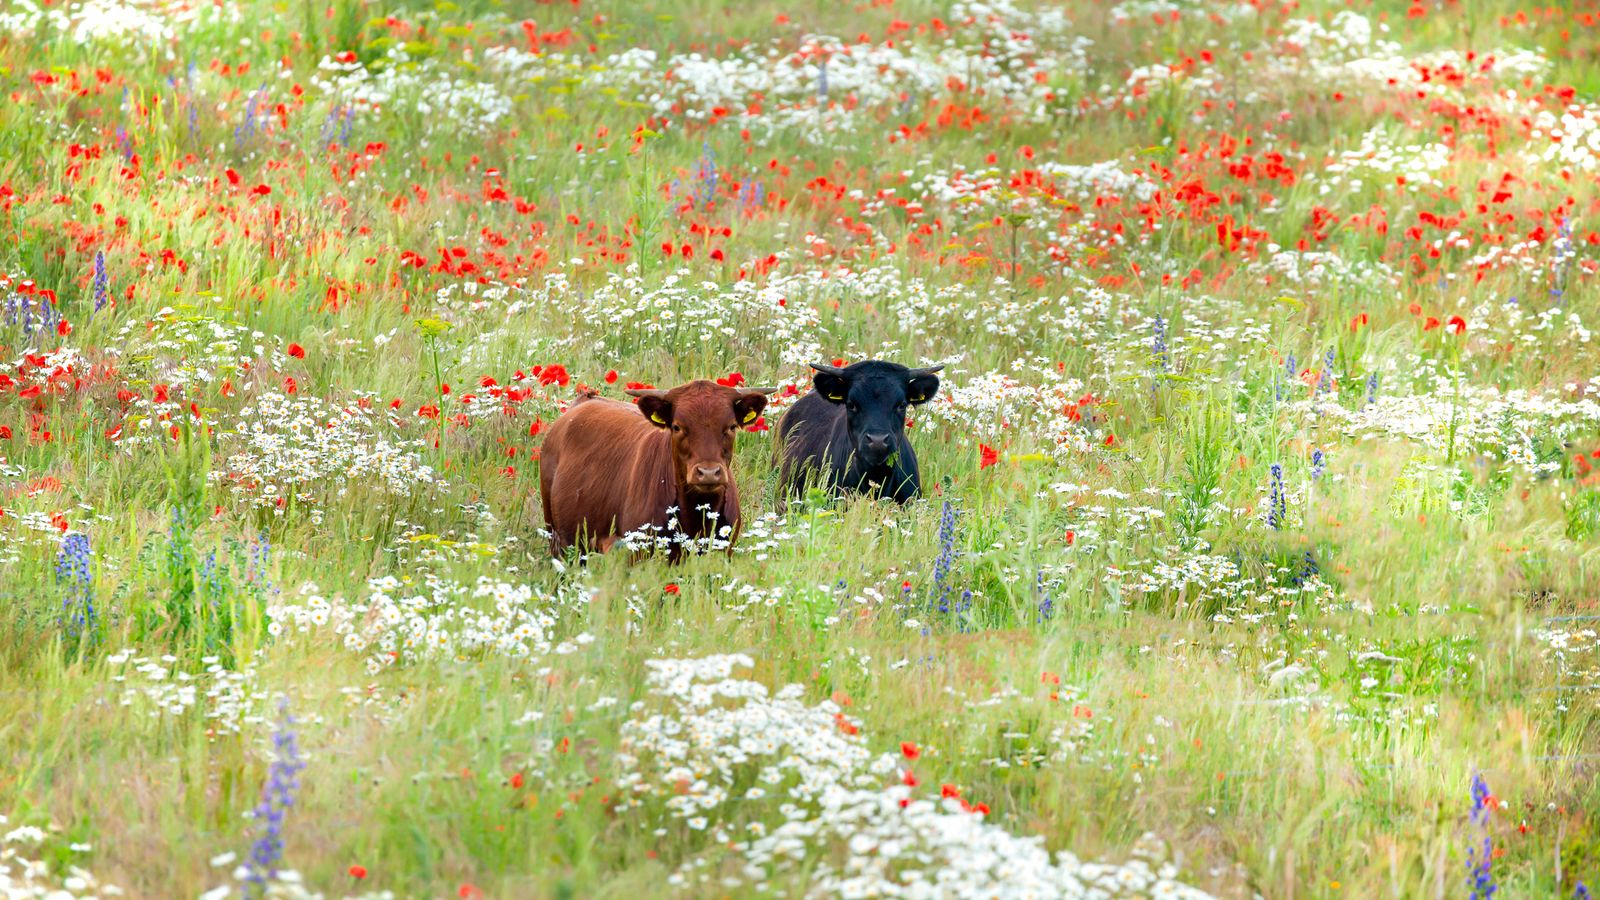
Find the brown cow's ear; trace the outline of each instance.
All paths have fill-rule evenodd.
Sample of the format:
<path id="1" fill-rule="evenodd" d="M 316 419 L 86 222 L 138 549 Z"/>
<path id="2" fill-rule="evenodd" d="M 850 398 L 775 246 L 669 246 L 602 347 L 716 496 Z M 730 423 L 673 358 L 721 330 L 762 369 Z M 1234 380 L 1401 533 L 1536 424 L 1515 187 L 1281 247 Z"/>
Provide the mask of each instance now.
<path id="1" fill-rule="evenodd" d="M 741 426 L 748 426 L 756 422 L 767 404 L 767 398 L 765 392 L 759 390 L 743 391 L 733 402 L 735 418 Z"/>
<path id="2" fill-rule="evenodd" d="M 819 370 L 813 374 L 813 384 L 818 393 L 831 403 L 843 403 L 848 393 L 850 382 L 848 377 L 832 372 Z"/>
<path id="3" fill-rule="evenodd" d="M 644 394 L 639 397 L 638 404 L 640 411 L 654 426 L 666 428 L 672 424 L 673 412 L 673 404 L 664 397 L 653 394 Z"/>

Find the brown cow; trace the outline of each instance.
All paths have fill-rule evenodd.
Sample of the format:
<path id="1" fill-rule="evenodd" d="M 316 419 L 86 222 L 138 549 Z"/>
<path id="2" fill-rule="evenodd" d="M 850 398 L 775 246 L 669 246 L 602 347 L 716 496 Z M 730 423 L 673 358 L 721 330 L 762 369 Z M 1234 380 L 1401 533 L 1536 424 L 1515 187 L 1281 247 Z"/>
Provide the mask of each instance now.
<path id="1" fill-rule="evenodd" d="M 543 509 L 554 555 L 561 556 L 570 545 L 606 551 L 623 535 L 648 527 L 671 539 L 669 558 L 674 561 L 682 556 L 685 538 L 720 538 L 732 543 L 741 525 L 738 494 L 731 467 L 734 438 L 740 427 L 754 422 L 765 407 L 770 389 L 736 389 L 700 379 L 669 390 L 630 390 L 638 405 L 603 399 L 582 397 L 554 422 L 541 449 L 540 479 Z"/>

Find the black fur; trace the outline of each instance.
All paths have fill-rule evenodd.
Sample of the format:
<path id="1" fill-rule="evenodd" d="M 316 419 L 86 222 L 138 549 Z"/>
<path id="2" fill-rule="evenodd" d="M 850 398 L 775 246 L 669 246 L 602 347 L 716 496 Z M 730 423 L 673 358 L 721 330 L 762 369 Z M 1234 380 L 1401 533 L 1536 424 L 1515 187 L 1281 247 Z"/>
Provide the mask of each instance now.
<path id="1" fill-rule="evenodd" d="M 913 370 L 895 363 L 868 360 L 841 369 L 814 365 L 814 391 L 801 398 L 784 414 L 777 429 L 781 489 L 786 497 L 798 496 L 814 483 L 838 491 L 878 494 L 903 504 L 921 495 L 920 475 L 917 457 L 903 430 L 908 406 L 930 401 L 939 389 L 938 368 Z"/>

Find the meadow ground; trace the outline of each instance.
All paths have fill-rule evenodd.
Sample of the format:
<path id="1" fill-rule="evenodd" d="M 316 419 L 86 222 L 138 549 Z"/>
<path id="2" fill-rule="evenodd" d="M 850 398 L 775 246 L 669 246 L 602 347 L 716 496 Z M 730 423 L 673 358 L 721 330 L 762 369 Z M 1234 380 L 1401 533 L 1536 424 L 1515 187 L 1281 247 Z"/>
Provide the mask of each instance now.
<path id="1" fill-rule="evenodd" d="M 0 882 L 0 896 L 611 897 L 797 895 L 911 896 L 1582 897 L 1600 876 L 1600 353 L 1590 331 L 1600 320 L 1600 8 L 1493 0 L 799 2 L 394 0 L 12 0 L 0 7 Z M 783 389 L 736 450 L 747 526 L 735 550 L 687 560 L 549 559 L 537 495 L 540 436 L 582 384 L 606 394 L 703 377 Z M 771 423 L 810 384 L 806 362 L 874 358 L 945 367 L 939 396 L 912 415 L 927 497 L 905 507 L 862 499 L 777 504 Z"/>

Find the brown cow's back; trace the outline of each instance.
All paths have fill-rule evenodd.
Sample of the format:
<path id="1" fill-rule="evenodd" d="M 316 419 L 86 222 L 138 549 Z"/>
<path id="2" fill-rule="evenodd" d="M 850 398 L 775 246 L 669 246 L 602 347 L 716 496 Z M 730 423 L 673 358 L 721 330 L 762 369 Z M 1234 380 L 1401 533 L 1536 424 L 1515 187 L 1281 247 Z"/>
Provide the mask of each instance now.
<path id="1" fill-rule="evenodd" d="M 541 493 L 547 527 L 552 531 L 552 550 L 559 555 L 583 536 L 591 546 L 604 551 L 617 536 L 654 521 L 676 498 L 667 433 L 651 425 L 634 405 L 595 397 L 571 406 L 552 426 L 541 451 Z"/>

